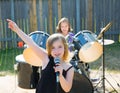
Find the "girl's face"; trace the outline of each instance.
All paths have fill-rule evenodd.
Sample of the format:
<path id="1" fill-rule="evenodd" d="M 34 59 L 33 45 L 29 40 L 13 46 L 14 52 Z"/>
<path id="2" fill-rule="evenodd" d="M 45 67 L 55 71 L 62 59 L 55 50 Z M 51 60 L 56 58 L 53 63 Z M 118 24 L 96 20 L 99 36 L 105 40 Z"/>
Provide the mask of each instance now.
<path id="1" fill-rule="evenodd" d="M 61 28 L 62 33 L 65 37 L 67 35 L 69 31 L 67 30 L 69 30 L 69 26 L 67 22 L 62 22 L 60 26 Z"/>
<path id="2" fill-rule="evenodd" d="M 62 41 L 60 40 L 55 40 L 57 41 L 53 42 L 51 53 L 51 54 L 54 58 L 57 57 L 61 58 L 62 60 L 64 53 L 64 45 Z"/>

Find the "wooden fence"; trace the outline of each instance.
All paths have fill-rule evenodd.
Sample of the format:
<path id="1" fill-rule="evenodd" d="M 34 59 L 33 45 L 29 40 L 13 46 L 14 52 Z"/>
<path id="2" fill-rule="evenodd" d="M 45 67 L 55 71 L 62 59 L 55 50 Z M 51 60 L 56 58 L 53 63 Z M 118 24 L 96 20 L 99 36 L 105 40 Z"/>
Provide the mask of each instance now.
<path id="1" fill-rule="evenodd" d="M 17 47 L 17 43 L 22 40 L 17 36 L 17 35 L 8 29 L 8 25 L 6 21 L 7 18 L 9 18 L 15 21 L 25 33 L 29 34 L 30 33 L 37 30 L 47 32 L 45 33 L 51 34 L 56 32 L 56 27 L 58 22 L 61 17 L 68 17 L 74 30 L 73 32 L 76 34 L 77 32 L 88 29 L 98 35 L 103 27 L 107 25 L 110 21 L 111 22 L 113 23 L 109 30 L 105 32 L 105 38 L 114 40 L 117 41 L 115 42 L 120 41 L 120 28 L 119 24 L 120 24 L 119 18 L 120 20 L 119 12 L 120 4 L 120 0 L 0 0 L 0 49 L 3 49 Z"/>

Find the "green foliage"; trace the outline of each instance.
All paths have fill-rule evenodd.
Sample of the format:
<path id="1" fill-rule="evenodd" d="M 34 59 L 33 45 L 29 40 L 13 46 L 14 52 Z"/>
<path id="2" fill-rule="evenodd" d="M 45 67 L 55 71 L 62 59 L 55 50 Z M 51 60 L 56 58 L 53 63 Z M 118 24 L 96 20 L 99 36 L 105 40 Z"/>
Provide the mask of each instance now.
<path id="1" fill-rule="evenodd" d="M 0 74 L 1 74 L 5 73 L 3 74 L 10 73 L 12 72 L 13 74 L 14 70 L 14 65 L 16 62 L 15 57 L 20 54 L 22 53 L 23 49 L 17 48 L 13 48 L 15 49 L 10 49 L 0 50 Z"/>

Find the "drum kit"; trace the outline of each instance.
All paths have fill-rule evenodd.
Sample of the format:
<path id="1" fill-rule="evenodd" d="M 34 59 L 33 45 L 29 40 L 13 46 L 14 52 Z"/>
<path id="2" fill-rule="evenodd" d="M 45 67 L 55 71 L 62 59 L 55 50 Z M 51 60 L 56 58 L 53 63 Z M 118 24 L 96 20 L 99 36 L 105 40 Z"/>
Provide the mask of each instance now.
<path id="1" fill-rule="evenodd" d="M 103 39 L 98 39 L 101 38 L 103 33 L 109 28 L 111 24 L 108 24 L 100 33 L 97 38 L 97 35 L 88 30 L 79 31 L 78 33 L 73 36 L 72 43 L 68 43 L 68 47 L 72 48 L 72 50 L 70 51 L 74 52 L 74 54 L 71 59 L 70 62 L 73 66 L 75 69 L 74 79 L 73 82 L 73 86 L 70 92 L 71 93 L 94 93 L 94 88 L 92 83 L 89 77 L 88 71 L 87 71 L 89 68 L 89 64 L 87 64 L 95 61 L 101 57 L 104 51 L 103 50 L 103 46 L 106 45 L 113 44 L 114 42 L 115 41 L 111 40 L 104 39 L 104 44 L 102 40 Z M 23 63 L 22 64 L 26 62 L 32 65 L 34 62 L 34 66 L 38 66 L 41 64 L 37 64 L 39 60 L 40 61 L 39 57 L 35 56 L 34 52 L 31 49 L 27 48 L 23 51 L 23 55 L 21 55 L 22 59 L 26 59 L 24 60 L 18 60 L 20 56 L 16 56 L 16 60 L 19 64 Z M 37 44 L 41 47 L 46 48 L 46 43 L 47 39 L 49 36 L 50 35 L 42 31 L 35 31 L 29 34 L 29 35 L 35 42 Z M 68 40 L 69 40 L 69 36 L 65 39 Z M 26 87 L 18 85 L 21 87 L 26 88 Z M 25 55 L 29 55 L 29 57 L 27 56 Z M 30 67 L 29 67 L 30 69 L 32 68 Z M 35 63 L 36 60 L 36 65 Z M 35 58 L 35 62 L 34 60 Z M 27 78 L 29 77 L 25 77 Z M 28 79 L 24 79 L 26 80 Z M 31 75 L 31 72 L 30 73 Z"/>
<path id="2" fill-rule="evenodd" d="M 92 31 L 85 30 L 81 31 L 74 35 L 73 40 L 72 39 L 73 43 L 71 44 L 67 44 L 71 46 L 69 47 L 76 53 L 74 53 L 74 57 L 72 58 L 71 63 L 74 66 L 75 70 L 75 74 L 74 78 L 75 76 L 73 83 L 73 88 L 74 92 L 72 93 L 80 93 L 77 91 L 81 91 L 81 93 L 92 93 L 96 92 L 101 93 L 106 93 L 105 90 L 105 71 L 104 54 L 104 45 L 109 45 L 114 43 L 114 40 L 104 39 L 104 32 L 110 27 L 112 23 L 110 23 L 105 27 L 103 28 L 98 36 L 91 32 Z M 89 75 L 90 74 L 89 71 L 89 64 L 87 64 L 95 61 L 101 57 L 101 56 L 103 57 L 102 64 L 102 72 L 103 72 L 100 78 L 101 78 L 101 80 L 97 79 L 96 79 L 92 82 L 92 80 Z M 103 86 L 102 84 L 103 90 L 98 91 L 97 88 L 98 88 L 98 84 L 102 82 Z M 110 85 L 113 89 L 113 91 L 108 93 L 116 92 L 114 93 L 118 93 L 116 89 L 112 86 L 108 80 L 106 80 Z M 97 80 L 97 82 L 96 86 L 93 87 L 93 85 L 94 81 L 95 81 Z M 76 77 L 76 71 L 78 75 L 79 72 L 79 76 Z M 69 40 L 69 38 L 71 37 L 67 36 L 67 40 Z M 82 84 L 83 85 L 82 87 L 78 84 Z M 78 79 L 77 82 L 76 81 L 75 83 L 76 79 Z M 83 87 L 83 91 L 81 88 Z M 84 86 L 83 81 L 85 84 Z M 87 90 L 84 89 L 85 87 Z M 72 45 L 73 48 L 71 48 Z M 87 83 L 88 86 L 86 86 Z M 79 88 L 76 87 L 80 86 L 79 87 Z M 102 39 L 99 39 L 100 38 Z M 84 80 L 83 79 L 84 77 Z"/>

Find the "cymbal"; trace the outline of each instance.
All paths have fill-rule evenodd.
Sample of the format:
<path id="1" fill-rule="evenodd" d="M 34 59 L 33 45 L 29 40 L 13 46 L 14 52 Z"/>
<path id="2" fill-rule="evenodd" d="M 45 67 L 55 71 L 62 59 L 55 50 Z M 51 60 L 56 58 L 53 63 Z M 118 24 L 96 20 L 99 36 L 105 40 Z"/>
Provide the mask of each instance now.
<path id="1" fill-rule="evenodd" d="M 31 48 L 26 48 L 23 52 L 23 56 L 26 62 L 34 66 L 41 66 L 42 64 L 41 65 L 41 60 L 34 52 Z"/>
<path id="2" fill-rule="evenodd" d="M 114 43 L 114 40 L 106 39 L 104 39 L 104 45 L 109 45 Z M 103 40 L 101 39 L 97 41 L 99 42 L 99 43 L 103 45 Z"/>

